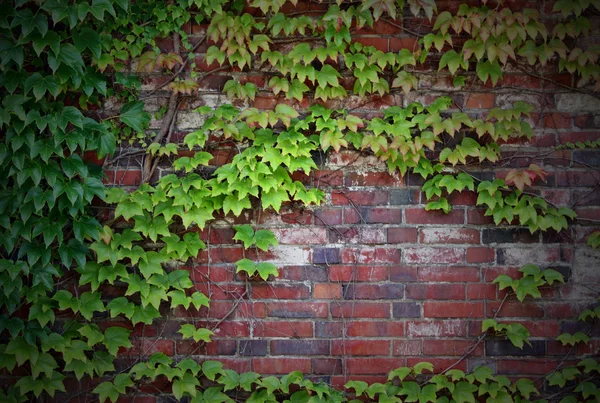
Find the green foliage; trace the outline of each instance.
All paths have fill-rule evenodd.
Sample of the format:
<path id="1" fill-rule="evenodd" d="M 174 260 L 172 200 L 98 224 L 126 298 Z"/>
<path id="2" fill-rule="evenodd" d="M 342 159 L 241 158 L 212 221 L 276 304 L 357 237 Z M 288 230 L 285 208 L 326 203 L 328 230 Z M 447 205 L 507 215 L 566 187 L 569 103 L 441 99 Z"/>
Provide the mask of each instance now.
<path id="1" fill-rule="evenodd" d="M 514 293 L 518 300 L 522 302 L 528 295 L 530 295 L 535 298 L 541 298 L 541 294 L 539 288 L 547 285 L 551 286 L 555 282 L 564 283 L 563 275 L 555 270 L 551 269 L 540 270 L 538 266 L 530 264 L 523 266 L 519 271 L 524 275 L 519 279 L 513 279 L 506 275 L 500 275 L 492 282 L 499 284 L 499 289 L 502 290 L 509 287 Z"/>

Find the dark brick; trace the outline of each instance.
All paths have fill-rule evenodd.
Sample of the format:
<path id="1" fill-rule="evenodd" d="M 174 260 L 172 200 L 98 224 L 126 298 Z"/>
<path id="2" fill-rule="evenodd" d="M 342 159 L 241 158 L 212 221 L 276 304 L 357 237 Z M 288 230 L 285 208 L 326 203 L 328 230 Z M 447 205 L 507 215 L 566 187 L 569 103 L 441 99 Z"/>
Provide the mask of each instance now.
<path id="1" fill-rule="evenodd" d="M 596 167 L 600 167 L 600 151 L 582 150 L 577 150 L 573 152 L 573 158 L 572 156 L 574 162 L 580 162 L 584 164 Z M 575 164 L 578 165 L 580 164 Z"/>
<path id="2" fill-rule="evenodd" d="M 372 300 L 385 299 L 402 299 L 404 292 L 404 286 L 401 284 L 351 284 L 344 287 L 344 299 L 368 299 Z"/>
<path id="3" fill-rule="evenodd" d="M 391 205 L 405 205 L 414 204 L 416 199 L 415 195 L 415 191 L 411 189 L 403 189 L 399 190 L 392 190 L 390 193 L 390 197 L 389 201 Z"/>
<path id="4" fill-rule="evenodd" d="M 393 314 L 394 318 L 421 318 L 421 308 L 419 304 L 412 302 L 399 302 L 393 304 Z"/>
<path id="5" fill-rule="evenodd" d="M 240 356 L 265 356 L 267 353 L 267 340 L 239 340 L 239 347 L 238 351 Z"/>
<path id="6" fill-rule="evenodd" d="M 546 354 L 546 346 L 545 341 L 537 340 L 530 341 L 531 346 L 525 343 L 523 349 L 514 346 L 510 340 L 487 340 L 485 343 L 486 356 L 541 356 Z"/>
<path id="7" fill-rule="evenodd" d="M 271 343 L 271 355 L 326 355 L 330 353 L 329 340 L 273 340 Z"/>
<path id="8" fill-rule="evenodd" d="M 327 322 L 324 321 L 320 322 L 315 322 L 315 333 L 316 337 L 329 338 L 337 337 L 341 337 L 342 333 L 343 327 L 341 322 Z"/>
<path id="9" fill-rule="evenodd" d="M 315 264 L 331 264 L 340 263 L 340 250 L 337 248 L 315 248 L 312 252 L 312 262 Z"/>
<path id="10" fill-rule="evenodd" d="M 534 243 L 539 242 L 539 238 L 538 233 L 531 234 L 529 230 L 525 229 L 509 229 L 494 228 L 490 229 L 483 229 L 482 234 L 482 244 L 499 243 Z"/>

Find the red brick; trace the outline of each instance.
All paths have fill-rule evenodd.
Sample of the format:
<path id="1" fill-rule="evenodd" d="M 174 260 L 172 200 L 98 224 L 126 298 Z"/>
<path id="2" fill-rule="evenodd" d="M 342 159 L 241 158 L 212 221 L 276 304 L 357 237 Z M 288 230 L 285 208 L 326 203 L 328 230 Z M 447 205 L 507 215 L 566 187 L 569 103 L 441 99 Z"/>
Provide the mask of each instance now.
<path id="1" fill-rule="evenodd" d="M 372 46 L 379 50 L 384 52 L 388 52 L 389 48 L 388 39 L 379 37 L 352 37 L 353 42 L 358 42 L 365 46 Z"/>
<path id="2" fill-rule="evenodd" d="M 269 317 L 298 318 L 324 318 L 328 317 L 328 304 L 324 302 L 309 302 L 305 301 L 303 302 L 271 302 L 267 304 L 267 313 Z"/>
<path id="3" fill-rule="evenodd" d="M 305 227 L 301 228 L 295 227 L 296 228 L 273 229 L 271 230 L 274 234 L 280 244 L 306 245 L 315 244 L 325 244 L 328 242 L 327 237 L 327 230 L 323 227 Z"/>
<path id="4" fill-rule="evenodd" d="M 416 356 L 422 354 L 422 340 L 394 340 L 392 350 L 392 354 L 395 356 Z"/>
<path id="5" fill-rule="evenodd" d="M 346 248 L 342 249 L 342 254 L 341 259 L 342 263 L 376 264 L 381 263 L 400 263 L 400 259 L 401 255 L 400 250 L 391 248 L 379 248 Z"/>
<path id="6" fill-rule="evenodd" d="M 465 250 L 457 248 L 442 248 L 422 247 L 420 248 L 406 248 L 402 250 L 404 256 L 403 257 L 404 262 L 412 264 L 427 264 L 431 263 L 440 264 L 444 263 L 449 264 L 456 264 L 464 262 Z"/>
<path id="7" fill-rule="evenodd" d="M 313 297 L 316 299 L 338 299 L 342 298 L 342 288 L 341 284 L 320 283 L 314 284 L 313 293 Z"/>
<path id="8" fill-rule="evenodd" d="M 332 192 L 331 196 L 333 205 L 385 205 L 388 201 L 388 192 L 380 191 L 347 191 L 343 192 Z"/>
<path id="9" fill-rule="evenodd" d="M 453 206 L 457 205 L 466 206 L 475 206 L 477 201 L 478 196 L 476 192 L 467 191 L 463 191 L 458 193 L 454 192 L 448 196 L 449 203 Z"/>
<path id="10" fill-rule="evenodd" d="M 495 101 L 495 95 L 488 93 L 469 93 L 466 100 L 465 107 L 469 109 L 490 109 L 494 107 Z"/>
<path id="11" fill-rule="evenodd" d="M 506 301 L 502 306 L 502 308 L 498 314 L 497 311 L 500 306 L 500 302 L 488 302 L 486 307 L 487 315 L 488 317 L 492 317 L 497 314 L 498 317 L 544 317 L 544 309 L 540 306 L 532 303 L 513 301 Z"/>
<path id="12" fill-rule="evenodd" d="M 498 373 L 503 374 L 507 374 L 524 375 L 528 374 L 537 375 L 544 375 L 554 370 L 555 370 L 557 363 L 546 359 L 535 359 L 537 360 L 525 359 L 512 360 L 499 360 L 496 365 Z"/>
<path id="13" fill-rule="evenodd" d="M 572 169 L 567 170 L 569 171 L 558 171 L 554 173 L 556 180 L 556 185 L 562 187 L 562 186 L 571 187 L 577 187 L 581 186 L 586 187 L 593 187 L 597 185 L 598 179 L 594 174 L 587 171 L 580 171 Z"/>
<path id="14" fill-rule="evenodd" d="M 397 282 L 408 282 L 417 281 L 417 272 L 418 268 L 415 266 L 390 266 L 390 281 Z"/>
<path id="15" fill-rule="evenodd" d="M 464 211 L 459 209 L 454 209 L 448 215 L 440 211 L 427 211 L 422 208 L 405 208 L 406 224 L 464 224 Z"/>
<path id="16" fill-rule="evenodd" d="M 491 300 L 496 299 L 496 295 L 497 285 L 493 284 L 467 284 L 467 300 L 478 300 L 480 299 L 485 300 Z"/>
<path id="17" fill-rule="evenodd" d="M 343 172 L 338 170 L 333 170 L 322 169 L 315 171 L 311 171 L 311 177 L 315 181 L 315 186 L 320 187 L 327 186 L 336 187 L 343 186 Z"/>
<path id="18" fill-rule="evenodd" d="M 295 284 L 295 285 L 264 283 L 260 283 L 258 284 L 252 284 L 252 295 L 253 299 L 306 299 L 310 297 L 310 290 L 308 286 Z"/>
<path id="19" fill-rule="evenodd" d="M 276 106 L 278 102 L 277 98 L 258 96 L 254 99 L 253 103 L 253 107 L 260 109 L 269 110 L 273 110 Z"/>
<path id="20" fill-rule="evenodd" d="M 142 170 L 106 170 L 105 173 L 107 178 L 102 181 L 106 184 L 125 186 L 140 186 L 142 179 Z"/>
<path id="21" fill-rule="evenodd" d="M 315 211 L 314 216 L 314 221 L 315 225 L 338 225 L 342 224 L 342 214 L 343 210 L 339 208 L 335 209 L 331 209 L 323 208 L 324 209 L 319 209 Z"/>
<path id="22" fill-rule="evenodd" d="M 211 283 L 195 283 L 194 287 L 196 291 L 199 291 L 208 296 L 211 300 L 215 301 L 220 300 L 235 300 L 245 293 L 245 286 L 242 284 L 224 284 L 218 285 Z"/>
<path id="23" fill-rule="evenodd" d="M 486 225 L 494 223 L 492 216 L 485 216 L 485 209 L 469 209 L 467 213 L 467 223 L 475 225 Z"/>
<path id="24" fill-rule="evenodd" d="M 333 265 L 328 268 L 330 282 L 331 281 L 343 281 L 341 282 L 356 281 L 362 282 L 369 281 L 384 281 L 388 279 L 389 275 L 387 266 L 366 266 L 344 265 Z"/>
<path id="25" fill-rule="evenodd" d="M 372 300 L 395 299 L 401 299 L 403 296 L 403 285 L 394 283 L 390 284 L 367 284 L 364 283 L 360 284 L 351 284 L 347 285 L 344 295 L 345 299 L 368 299 Z"/>
<path id="26" fill-rule="evenodd" d="M 446 301 L 442 302 L 436 302 L 426 301 L 424 304 L 424 317 L 447 318 L 474 318 L 483 317 L 484 313 L 484 306 L 483 302 L 450 302 Z"/>
<path id="27" fill-rule="evenodd" d="M 479 247 L 471 247 L 466 249 L 466 255 L 467 263 L 490 263 L 494 262 L 495 258 L 495 251 L 493 248 Z"/>
<path id="28" fill-rule="evenodd" d="M 119 355 L 126 356 L 136 356 L 141 355 L 148 356 L 157 352 L 161 352 L 168 356 L 174 356 L 174 341 L 166 339 L 140 339 L 134 340 L 132 347 L 127 349 L 122 347 L 119 350 Z"/>
<path id="29" fill-rule="evenodd" d="M 390 318 L 390 304 L 388 303 L 353 302 L 340 302 L 338 303 L 332 303 L 330 308 L 332 317 L 337 318 Z"/>
<path id="30" fill-rule="evenodd" d="M 440 267 L 418 267 L 418 281 L 431 281 L 454 282 L 476 282 L 480 280 L 479 269 L 474 267 L 448 267 L 444 266 Z"/>
<path id="31" fill-rule="evenodd" d="M 351 375 L 358 374 L 386 374 L 399 367 L 403 366 L 403 362 L 397 358 L 386 358 L 378 357 L 376 358 L 348 358 L 346 361 L 346 365 L 347 373 Z"/>
<path id="32" fill-rule="evenodd" d="M 390 355 L 390 346 L 391 344 L 389 340 L 378 340 L 375 343 L 370 340 L 353 340 L 347 339 L 345 340 L 332 340 L 332 348 L 331 353 L 332 355 L 366 356 L 379 356 L 383 355 L 388 356 Z"/>
<path id="33" fill-rule="evenodd" d="M 397 208 L 361 208 L 360 213 L 361 217 L 355 222 L 357 223 L 363 220 L 367 223 L 397 224 L 402 223 L 402 210 Z M 345 218 L 345 223 L 352 223 Z"/>
<path id="34" fill-rule="evenodd" d="M 420 321 L 407 321 L 406 326 L 406 335 L 412 337 L 463 337 L 467 335 L 467 322 L 463 320 L 422 320 Z"/>
<path id="35" fill-rule="evenodd" d="M 387 321 L 374 321 L 368 320 L 366 321 L 354 321 L 346 323 L 346 335 L 349 337 L 399 337 L 404 336 L 404 322 L 396 321 L 391 322 Z"/>
<path id="36" fill-rule="evenodd" d="M 403 178 L 397 174 L 392 174 L 385 172 L 368 172 L 364 173 L 350 172 L 345 176 L 345 186 L 374 186 L 378 187 L 385 186 L 392 186 L 397 187 L 403 185 Z"/>
<path id="37" fill-rule="evenodd" d="M 549 113 L 544 116 L 543 124 L 545 128 L 565 129 L 572 128 L 572 118 L 570 115 L 558 113 Z"/>
<path id="38" fill-rule="evenodd" d="M 423 340 L 423 354 L 430 356 L 461 356 L 465 354 L 475 346 L 477 340 L 451 340 L 445 339 L 443 340 Z M 483 355 L 483 344 L 480 343 L 471 353 L 473 355 Z"/>
<path id="39" fill-rule="evenodd" d="M 280 358 L 270 357 L 268 358 L 252 358 L 252 364 L 253 370 L 261 374 L 286 374 L 295 371 L 300 371 L 304 373 L 311 373 L 311 358 Z"/>
<path id="40" fill-rule="evenodd" d="M 418 42 L 416 38 L 402 38 L 394 37 L 390 38 L 389 47 L 390 52 L 398 52 L 402 49 L 407 49 L 411 51 L 418 49 Z"/>
<path id="41" fill-rule="evenodd" d="M 410 299 L 419 299 L 449 300 L 465 300 L 465 286 L 462 284 L 438 284 L 432 283 L 424 284 L 420 283 L 418 284 L 406 284 L 406 289 L 405 298 Z"/>
<path id="42" fill-rule="evenodd" d="M 394 228 L 387 228 L 387 239 L 388 243 L 392 244 L 403 243 L 417 243 L 417 228 L 400 228 L 396 227 Z"/>
<path id="43" fill-rule="evenodd" d="M 546 317 L 549 318 L 574 318 L 578 316 L 585 308 L 585 306 L 578 306 L 577 304 L 566 302 L 557 302 L 553 303 L 544 305 Z"/>
<path id="44" fill-rule="evenodd" d="M 463 244 L 467 243 L 471 244 L 480 242 L 480 231 L 475 229 L 467 228 L 430 228 L 426 227 L 420 229 L 420 242 L 428 244 Z"/>
<path id="45" fill-rule="evenodd" d="M 420 362 L 425 361 L 429 362 L 433 365 L 434 369 L 433 373 L 439 374 L 440 373 L 451 366 L 453 366 L 453 369 L 459 369 L 457 370 L 467 371 L 467 364 L 466 359 L 458 363 L 456 358 L 429 358 L 425 360 L 421 357 L 416 358 L 407 358 L 407 366 L 413 366 Z"/>
<path id="46" fill-rule="evenodd" d="M 343 370 L 342 361 L 341 359 L 329 358 L 313 358 L 312 361 L 313 370 L 312 373 L 316 375 L 329 375 L 342 374 Z"/>
<path id="47" fill-rule="evenodd" d="M 311 322 L 284 320 L 286 321 L 257 321 L 254 328 L 253 333 L 255 337 L 287 337 L 291 338 L 304 337 L 313 337 L 313 323 Z"/>

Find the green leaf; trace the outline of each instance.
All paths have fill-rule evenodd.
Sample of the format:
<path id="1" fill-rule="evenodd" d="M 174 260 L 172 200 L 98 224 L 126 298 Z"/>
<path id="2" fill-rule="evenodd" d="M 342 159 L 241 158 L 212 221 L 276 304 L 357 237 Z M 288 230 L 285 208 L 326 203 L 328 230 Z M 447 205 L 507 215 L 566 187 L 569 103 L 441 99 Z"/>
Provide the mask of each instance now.
<path id="1" fill-rule="evenodd" d="M 268 250 L 269 246 L 273 245 L 277 246 L 278 242 L 275 236 L 272 231 L 268 230 L 257 230 L 254 236 L 254 242 L 258 248 L 264 251 Z"/>
<path id="2" fill-rule="evenodd" d="M 119 392 L 115 388 L 111 382 L 102 382 L 101 384 L 94 388 L 92 392 L 99 395 L 99 402 L 105 402 L 107 399 L 114 403 L 118 400 L 119 396 Z"/>
<path id="3" fill-rule="evenodd" d="M 461 381 L 456 384 L 453 392 L 452 393 L 452 398 L 458 403 L 464 403 L 466 402 L 471 403 L 475 403 L 474 392 L 478 390 L 478 387 L 467 382 Z"/>
<path id="4" fill-rule="evenodd" d="M 490 77 L 493 85 L 495 86 L 497 82 L 502 76 L 502 70 L 497 60 L 492 63 L 488 61 L 479 61 L 476 66 L 476 71 L 477 75 L 481 81 L 485 84 Z"/>
<path id="5" fill-rule="evenodd" d="M 259 273 L 260 277 L 264 280 L 268 280 L 270 274 L 276 277 L 278 276 L 279 272 L 276 266 L 273 264 L 265 262 L 261 262 L 257 264 L 256 265 L 256 271 Z"/>
<path id="6" fill-rule="evenodd" d="M 143 110 L 145 104 L 141 101 L 135 101 L 124 104 L 121 109 L 120 114 L 120 120 L 125 124 L 133 129 L 138 132 L 143 132 L 147 127 L 150 120 L 150 115 Z"/>
<path id="7" fill-rule="evenodd" d="M 131 331 L 121 327 L 111 327 L 105 330 L 104 337 L 104 344 L 111 355 L 116 356 L 120 347 L 131 348 L 132 344 L 129 338 Z"/>
<path id="8" fill-rule="evenodd" d="M 213 361 L 206 361 L 202 363 L 202 371 L 205 377 L 206 376 L 209 380 L 214 381 L 217 374 L 222 374 L 223 370 L 223 364 L 219 362 Z"/>
<path id="9" fill-rule="evenodd" d="M 390 372 L 388 376 L 388 380 L 392 380 L 397 377 L 402 381 L 405 378 L 412 372 L 411 368 L 405 367 L 401 367 L 391 371 Z"/>

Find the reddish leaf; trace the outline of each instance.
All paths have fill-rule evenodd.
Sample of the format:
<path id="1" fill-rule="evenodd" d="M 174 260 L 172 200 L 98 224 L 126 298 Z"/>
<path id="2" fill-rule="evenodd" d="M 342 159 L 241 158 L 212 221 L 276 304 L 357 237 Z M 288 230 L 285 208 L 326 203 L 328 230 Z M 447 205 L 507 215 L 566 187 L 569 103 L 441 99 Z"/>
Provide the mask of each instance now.
<path id="1" fill-rule="evenodd" d="M 518 189 L 522 191 L 526 185 L 531 187 L 532 181 L 532 177 L 524 170 L 520 170 L 513 169 L 506 175 L 505 182 L 509 185 L 515 185 Z"/>
<path id="2" fill-rule="evenodd" d="M 181 56 L 175 53 L 170 53 L 166 54 L 160 54 L 157 59 L 157 64 L 161 67 L 165 67 L 171 70 L 175 67 L 176 64 L 183 64 L 183 60 L 182 60 Z"/>

